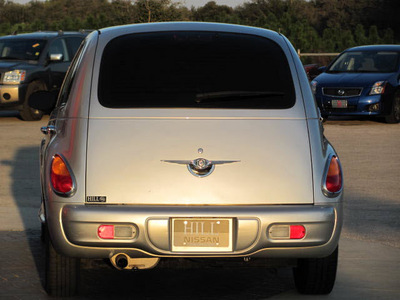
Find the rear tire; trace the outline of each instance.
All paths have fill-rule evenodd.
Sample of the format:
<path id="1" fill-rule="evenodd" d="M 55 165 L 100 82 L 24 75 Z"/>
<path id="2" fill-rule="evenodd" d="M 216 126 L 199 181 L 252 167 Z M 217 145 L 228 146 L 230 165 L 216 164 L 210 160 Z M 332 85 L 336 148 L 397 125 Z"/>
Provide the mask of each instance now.
<path id="1" fill-rule="evenodd" d="M 46 260 L 45 289 L 47 293 L 51 296 L 62 297 L 67 297 L 75 295 L 77 292 L 77 287 L 78 289 L 80 263 L 79 259 L 67 257 L 57 253 L 52 244 L 47 230 L 46 232 L 45 242 L 46 246 Z"/>
<path id="2" fill-rule="evenodd" d="M 335 283 L 338 259 L 338 248 L 336 248 L 334 252 L 327 257 L 319 258 L 307 258 L 298 260 L 298 266 L 293 269 L 295 285 L 299 293 L 304 294 L 311 294 L 316 295 L 329 294 L 332 290 Z"/>
<path id="3" fill-rule="evenodd" d="M 21 119 L 25 121 L 37 121 L 42 119 L 43 113 L 42 111 L 32 108 L 29 105 L 29 97 L 35 92 L 39 91 L 46 90 L 46 86 L 42 83 L 38 81 L 34 81 L 28 86 L 25 99 L 22 110 L 20 112 Z"/>
<path id="4" fill-rule="evenodd" d="M 386 123 L 392 124 L 399 123 L 400 121 L 400 90 L 398 90 L 394 95 L 392 106 L 391 110 L 390 115 L 386 116 L 385 119 Z"/>

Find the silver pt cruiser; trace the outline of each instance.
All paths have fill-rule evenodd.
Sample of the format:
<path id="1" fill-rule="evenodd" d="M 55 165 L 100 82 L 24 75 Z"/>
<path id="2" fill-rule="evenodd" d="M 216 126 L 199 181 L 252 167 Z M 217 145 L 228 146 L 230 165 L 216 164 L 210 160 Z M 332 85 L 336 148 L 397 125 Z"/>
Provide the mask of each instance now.
<path id="1" fill-rule="evenodd" d="M 48 125 L 41 129 L 46 136 L 41 145 L 41 180 L 43 199 L 40 214 L 47 246 L 46 288 L 49 294 L 67 296 L 75 293 L 78 284 L 79 258 L 109 259 L 116 269 L 143 269 L 155 267 L 163 258 L 220 259 L 264 260 L 287 259 L 293 263 L 295 284 L 299 292 L 309 294 L 327 294 L 332 290 L 336 274 L 339 237 L 342 225 L 343 186 L 341 166 L 337 154 L 324 136 L 319 114 L 304 69 L 291 44 L 283 35 L 265 29 L 224 24 L 196 23 L 152 23 L 107 28 L 93 32 L 86 38 L 71 65 L 57 99 L 46 92 L 39 92 L 30 99 L 30 106 L 46 111 L 57 101 Z"/>

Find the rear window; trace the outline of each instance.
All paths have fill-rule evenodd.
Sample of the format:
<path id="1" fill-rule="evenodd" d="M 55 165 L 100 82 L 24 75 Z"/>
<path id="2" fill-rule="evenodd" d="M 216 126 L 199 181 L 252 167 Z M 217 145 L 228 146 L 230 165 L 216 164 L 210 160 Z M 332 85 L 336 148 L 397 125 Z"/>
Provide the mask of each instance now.
<path id="1" fill-rule="evenodd" d="M 133 34 L 119 37 L 109 42 L 103 52 L 100 69 L 98 93 L 100 103 L 107 108 L 207 108 L 282 109 L 293 107 L 295 101 L 293 83 L 287 59 L 279 45 L 266 38 L 250 35 L 227 33 L 180 31 Z"/>

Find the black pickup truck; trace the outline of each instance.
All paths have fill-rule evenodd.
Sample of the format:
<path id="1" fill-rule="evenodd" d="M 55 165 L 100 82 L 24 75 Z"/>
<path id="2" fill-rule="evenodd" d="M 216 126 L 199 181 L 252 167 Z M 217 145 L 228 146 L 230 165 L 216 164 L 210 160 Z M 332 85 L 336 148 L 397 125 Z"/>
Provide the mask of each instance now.
<path id="1" fill-rule="evenodd" d="M 74 56 L 86 34 L 85 32 L 63 32 L 39 32 L 6 36 L 0 37 L 0 110 L 18 110 L 22 119 L 28 121 L 39 120 L 43 117 L 43 112 L 29 107 L 28 100 L 32 93 L 43 90 L 57 92 L 60 88 L 68 68 Z"/>

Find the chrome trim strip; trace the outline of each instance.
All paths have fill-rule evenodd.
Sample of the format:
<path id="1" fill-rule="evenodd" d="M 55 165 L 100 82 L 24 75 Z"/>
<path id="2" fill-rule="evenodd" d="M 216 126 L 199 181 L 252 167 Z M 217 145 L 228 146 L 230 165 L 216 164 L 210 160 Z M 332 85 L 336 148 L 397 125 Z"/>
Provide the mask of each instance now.
<path id="1" fill-rule="evenodd" d="M 186 165 L 190 173 L 195 176 L 201 178 L 209 176 L 214 170 L 216 165 L 229 164 L 229 163 L 240 162 L 240 160 L 226 160 L 210 161 L 206 159 L 202 158 L 196 158 L 198 159 L 190 160 L 161 160 L 161 162 L 171 163 L 183 165 Z"/>

